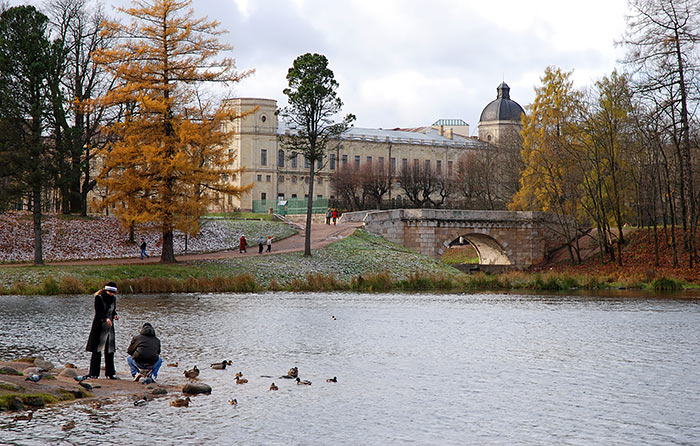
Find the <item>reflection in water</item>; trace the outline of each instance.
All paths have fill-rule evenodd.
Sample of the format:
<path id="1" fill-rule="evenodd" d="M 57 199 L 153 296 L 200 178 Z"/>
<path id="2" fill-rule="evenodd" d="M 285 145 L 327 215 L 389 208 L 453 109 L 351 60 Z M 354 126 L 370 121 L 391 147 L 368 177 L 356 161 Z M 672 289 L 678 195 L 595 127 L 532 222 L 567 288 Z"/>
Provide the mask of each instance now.
<path id="1" fill-rule="evenodd" d="M 638 444 L 699 444 L 700 426 L 695 412 L 700 405 L 699 344 L 700 306 L 697 301 L 513 295 L 388 295 L 270 293 L 241 295 L 121 296 L 118 305 L 116 368 L 126 377 L 125 348 L 144 322 L 152 322 L 162 340 L 164 362 L 179 362 L 179 368 L 163 367 L 159 376 L 161 383 L 184 383 L 183 370 L 196 364 L 202 370 L 200 378 L 214 388 L 212 395 L 195 397 L 188 408 L 169 407 L 167 397 L 136 408 L 127 396 L 100 407 L 80 404 L 37 411 L 31 423 L 14 422 L 10 416 L 0 415 L 1 442 L 11 444 L 147 443 L 152 444 L 356 444 L 523 444 L 617 445 Z M 70 361 L 86 368 L 90 356 L 84 349 L 92 317 L 91 297 L 33 298 L 0 296 L 0 359 L 39 353 L 58 364 Z M 300 377 L 314 382 L 312 386 L 297 386 L 293 381 L 276 378 L 297 365 Z M 234 364 L 224 370 L 212 370 L 208 364 L 230 358 Z M 236 386 L 233 374 L 241 370 L 250 383 Z M 73 419 L 76 428 L 63 432 L 60 426 Z M 280 391 L 267 390 L 274 380 Z M 339 383 L 325 382 L 336 375 Z M 227 404 L 236 397 L 238 406 Z"/>

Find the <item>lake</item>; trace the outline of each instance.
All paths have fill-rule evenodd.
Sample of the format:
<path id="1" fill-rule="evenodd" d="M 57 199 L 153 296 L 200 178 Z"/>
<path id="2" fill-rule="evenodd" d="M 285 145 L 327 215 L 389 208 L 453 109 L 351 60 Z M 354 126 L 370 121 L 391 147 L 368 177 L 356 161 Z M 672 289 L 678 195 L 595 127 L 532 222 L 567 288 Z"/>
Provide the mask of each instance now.
<path id="1" fill-rule="evenodd" d="M 193 397 L 189 408 L 169 407 L 170 396 L 136 407 L 126 396 L 96 410 L 82 403 L 37 411 L 30 423 L 12 421 L 12 414 L 0 414 L 0 443 L 14 445 L 155 444 L 368 445 L 686 445 L 700 444 L 700 300 L 645 297 L 548 296 L 512 294 L 426 294 L 266 293 L 256 294 L 147 295 L 118 297 L 116 369 L 127 378 L 126 346 L 145 321 L 152 322 L 162 343 L 164 362 L 179 362 L 179 369 L 162 366 L 159 383 L 184 384 L 183 370 L 197 364 L 202 371 L 199 378 L 213 387 L 212 395 Z M 93 314 L 91 296 L 59 297 L 1 296 L 0 301 L 0 360 L 39 354 L 59 365 L 69 361 L 86 368 L 90 358 L 84 348 Z M 300 377 L 314 382 L 311 386 L 297 386 L 293 381 L 276 378 L 297 365 Z M 230 359 L 234 364 L 222 372 L 210 369 L 208 364 Z M 250 383 L 236 386 L 233 375 L 241 370 Z M 60 426 L 71 419 L 77 423 L 74 430 L 63 432 Z M 272 380 L 281 388 L 276 393 L 268 390 Z M 226 402 L 232 397 L 240 402 L 235 409 Z M 327 378 L 337 376 L 338 383 L 326 383 Z"/>

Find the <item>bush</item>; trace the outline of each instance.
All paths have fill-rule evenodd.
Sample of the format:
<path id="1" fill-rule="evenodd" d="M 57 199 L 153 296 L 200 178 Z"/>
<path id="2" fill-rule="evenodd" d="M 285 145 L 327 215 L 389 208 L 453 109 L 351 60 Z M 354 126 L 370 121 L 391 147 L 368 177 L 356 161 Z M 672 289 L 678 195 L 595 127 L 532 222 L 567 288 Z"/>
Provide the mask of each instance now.
<path id="1" fill-rule="evenodd" d="M 651 282 L 650 286 L 656 291 L 675 291 L 683 289 L 683 283 L 679 281 L 672 278 L 661 276 Z"/>
<path id="2" fill-rule="evenodd" d="M 72 276 L 63 276 L 59 282 L 58 286 L 60 294 L 81 294 L 85 293 L 85 288 L 82 282 L 78 279 Z"/>

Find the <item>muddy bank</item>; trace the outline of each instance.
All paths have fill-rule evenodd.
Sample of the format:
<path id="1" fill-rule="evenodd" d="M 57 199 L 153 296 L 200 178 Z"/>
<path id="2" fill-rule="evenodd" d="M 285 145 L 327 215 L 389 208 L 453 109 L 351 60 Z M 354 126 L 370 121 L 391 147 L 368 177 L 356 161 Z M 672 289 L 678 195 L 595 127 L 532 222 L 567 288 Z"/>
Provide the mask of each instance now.
<path id="1" fill-rule="evenodd" d="M 152 383 L 145 385 L 133 381 L 130 375 L 122 373 L 117 375 L 120 379 L 116 380 L 102 379 L 90 379 L 82 382 L 89 388 L 82 387 L 73 377 L 88 374 L 88 369 L 75 368 L 70 364 L 56 366 L 40 358 L 24 358 L 16 361 L 0 361 L 0 411 L 14 411 L 33 410 L 56 404 L 64 404 L 83 401 L 89 404 L 100 405 L 115 397 L 132 396 L 135 401 L 180 393 L 182 387 Z M 42 375 L 38 383 L 27 379 L 33 375 Z"/>

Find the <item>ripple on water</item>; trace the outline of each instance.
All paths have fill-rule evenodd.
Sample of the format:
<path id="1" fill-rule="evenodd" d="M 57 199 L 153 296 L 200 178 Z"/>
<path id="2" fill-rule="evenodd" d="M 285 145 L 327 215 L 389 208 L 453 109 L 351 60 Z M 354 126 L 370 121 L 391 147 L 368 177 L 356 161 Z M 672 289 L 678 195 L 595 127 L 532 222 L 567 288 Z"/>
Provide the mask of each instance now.
<path id="1" fill-rule="evenodd" d="M 82 403 L 36 411 L 33 422 L 22 424 L 0 415 L 3 440 L 11 444 L 66 444 L 147 442 L 151 444 L 195 443 L 304 444 L 369 444 L 610 444 L 691 444 L 700 442 L 698 365 L 700 308 L 695 301 L 494 294 L 451 295 L 314 293 L 267 293 L 240 295 L 223 294 L 124 296 L 119 301 L 120 319 L 117 324 L 118 370 L 126 374 L 125 348 L 145 320 L 153 323 L 162 342 L 165 362 L 179 362 L 179 368 L 162 367 L 159 381 L 167 383 L 183 383 L 182 371 L 197 364 L 202 371 L 200 378 L 215 389 L 211 395 L 193 397 L 189 409 L 168 406 L 172 395 L 135 408 L 129 398 L 116 398 L 113 403 L 96 409 Z M 32 298 L 0 296 L 0 359 L 40 353 L 56 363 L 73 362 L 85 367 L 89 359 L 84 347 L 92 316 L 92 300 L 89 296 Z M 300 376 L 313 382 L 312 386 L 297 386 L 293 381 L 276 378 L 293 366 L 299 367 Z M 209 368 L 209 363 L 231 359 L 234 364 L 221 372 Z M 250 383 L 236 386 L 233 376 L 241 370 Z M 61 431 L 61 426 L 71 420 L 77 423 L 73 430 Z M 231 397 L 240 401 L 236 408 L 226 403 Z M 338 376 L 338 384 L 325 383 L 330 376 Z M 280 387 L 276 393 L 268 390 L 273 381 Z"/>

